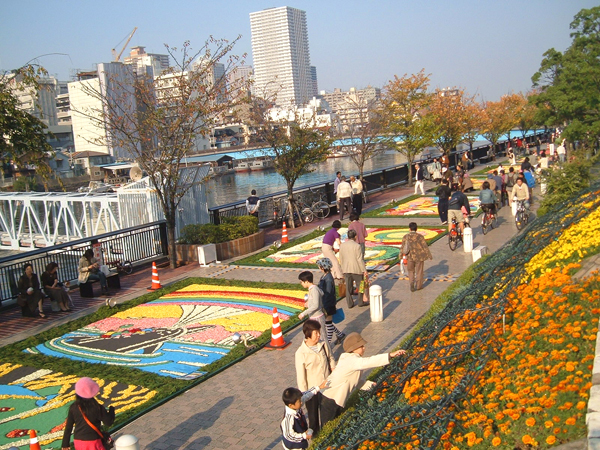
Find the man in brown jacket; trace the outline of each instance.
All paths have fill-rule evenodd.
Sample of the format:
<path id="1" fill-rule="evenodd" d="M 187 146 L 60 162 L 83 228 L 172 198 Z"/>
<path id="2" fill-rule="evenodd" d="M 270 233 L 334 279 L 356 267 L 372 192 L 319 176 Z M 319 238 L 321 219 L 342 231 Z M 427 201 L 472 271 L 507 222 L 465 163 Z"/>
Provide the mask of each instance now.
<path id="1" fill-rule="evenodd" d="M 346 287 L 346 297 L 348 308 L 354 308 L 354 301 L 352 296 L 353 286 L 353 281 L 358 289 L 360 282 L 364 280 L 368 275 L 365 264 L 363 259 L 361 246 L 355 241 L 357 235 L 355 230 L 350 229 L 347 233 L 348 240 L 341 244 L 339 253 L 340 263 L 344 275 Z M 359 294 L 360 301 L 358 307 L 367 306 L 370 304 L 363 302 L 363 295 Z"/>
<path id="2" fill-rule="evenodd" d="M 410 232 L 404 236 L 402 243 L 402 254 L 407 255 L 407 267 L 411 292 L 422 289 L 423 281 L 423 275 L 424 261 L 428 259 L 431 260 L 432 256 L 427 244 L 423 236 L 417 232 L 417 225 L 414 221 L 409 224 Z"/>

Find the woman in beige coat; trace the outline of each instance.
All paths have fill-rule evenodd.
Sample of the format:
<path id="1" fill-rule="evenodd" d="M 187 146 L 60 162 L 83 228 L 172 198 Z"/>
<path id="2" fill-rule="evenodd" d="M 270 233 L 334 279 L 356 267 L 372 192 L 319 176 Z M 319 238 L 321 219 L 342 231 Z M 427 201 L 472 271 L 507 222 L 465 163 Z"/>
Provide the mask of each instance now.
<path id="1" fill-rule="evenodd" d="M 335 360 L 329 348 L 324 342 L 320 340 L 322 331 L 320 322 L 310 319 L 303 324 L 303 331 L 305 339 L 295 354 L 295 363 L 297 378 L 297 385 L 300 390 L 304 392 L 313 386 L 320 385 L 330 374 L 335 367 Z M 306 402 L 309 425 L 313 430 L 313 436 L 317 435 L 320 429 L 319 407 L 320 401 L 320 394 L 318 394 Z"/>

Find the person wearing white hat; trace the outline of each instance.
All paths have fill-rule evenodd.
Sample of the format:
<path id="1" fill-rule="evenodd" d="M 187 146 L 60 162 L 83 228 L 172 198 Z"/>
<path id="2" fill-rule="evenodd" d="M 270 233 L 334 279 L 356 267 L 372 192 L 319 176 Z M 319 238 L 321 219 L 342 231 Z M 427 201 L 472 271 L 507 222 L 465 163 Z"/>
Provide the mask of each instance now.
<path id="1" fill-rule="evenodd" d="M 68 414 L 63 436 L 62 445 L 62 450 L 69 450 L 72 430 L 75 425 L 74 444 L 75 450 L 105 450 L 102 442 L 101 433 L 101 428 L 102 424 L 108 427 L 113 424 L 115 417 L 115 409 L 111 405 L 108 410 L 103 406 L 94 398 L 99 392 L 99 386 L 97 382 L 88 377 L 82 377 L 75 385 L 75 401 L 69 408 Z"/>
<path id="2" fill-rule="evenodd" d="M 335 369 L 328 378 L 327 387 L 321 391 L 322 395 L 321 404 L 321 427 L 324 427 L 327 422 L 336 418 L 345 406 L 347 399 L 354 388 L 358 385 L 362 371 L 373 368 L 387 365 L 393 357 L 406 354 L 405 350 L 401 349 L 394 352 L 381 354 L 369 357 L 364 357 L 366 342 L 358 332 L 352 332 L 345 338 L 343 346 L 345 352 L 341 354 Z"/>

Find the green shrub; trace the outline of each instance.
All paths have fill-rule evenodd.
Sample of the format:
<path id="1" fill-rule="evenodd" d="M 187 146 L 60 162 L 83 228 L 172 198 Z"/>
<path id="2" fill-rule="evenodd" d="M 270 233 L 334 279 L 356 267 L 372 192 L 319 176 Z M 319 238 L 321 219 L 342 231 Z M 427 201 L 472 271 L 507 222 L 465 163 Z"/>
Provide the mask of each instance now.
<path id="1" fill-rule="evenodd" d="M 592 161 L 580 158 L 572 162 L 565 163 L 561 166 L 557 165 L 551 167 L 542 173 L 542 182 L 546 184 L 546 192 L 539 208 L 537 212 L 538 216 L 544 215 L 553 207 L 571 199 L 575 195 L 582 190 L 590 186 L 591 176 L 590 170 L 592 166 Z"/>
<path id="2" fill-rule="evenodd" d="M 242 216 L 238 217 L 223 218 L 223 223 L 219 225 L 209 224 L 195 224 L 187 225 L 182 228 L 179 242 L 180 244 L 203 245 L 213 243 L 221 243 L 251 235 L 258 232 L 258 218 L 251 216 Z"/>

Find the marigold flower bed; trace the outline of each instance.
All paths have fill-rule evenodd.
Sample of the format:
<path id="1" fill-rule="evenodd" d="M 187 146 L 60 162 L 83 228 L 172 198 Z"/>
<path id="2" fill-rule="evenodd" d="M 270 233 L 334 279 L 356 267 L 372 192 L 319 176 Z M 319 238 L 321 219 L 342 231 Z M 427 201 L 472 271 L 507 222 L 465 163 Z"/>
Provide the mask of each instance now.
<path id="1" fill-rule="evenodd" d="M 378 383 L 371 391 L 361 394 L 355 403 L 342 417 L 325 428 L 313 446 L 318 449 L 357 448 L 362 450 L 387 447 L 396 449 L 439 448 L 457 450 L 467 448 L 488 448 L 523 449 L 546 448 L 581 437 L 585 429 L 584 417 L 589 393 L 600 304 L 600 275 L 596 274 L 584 281 L 574 281 L 571 277 L 583 257 L 596 253 L 600 248 L 600 187 L 597 183 L 593 188 L 555 208 L 545 216 L 534 221 L 500 250 L 475 266 L 473 277 L 468 284 L 455 289 L 439 313 L 425 323 L 403 345 L 409 352 L 407 357 L 397 359 L 370 378 Z"/>

